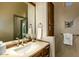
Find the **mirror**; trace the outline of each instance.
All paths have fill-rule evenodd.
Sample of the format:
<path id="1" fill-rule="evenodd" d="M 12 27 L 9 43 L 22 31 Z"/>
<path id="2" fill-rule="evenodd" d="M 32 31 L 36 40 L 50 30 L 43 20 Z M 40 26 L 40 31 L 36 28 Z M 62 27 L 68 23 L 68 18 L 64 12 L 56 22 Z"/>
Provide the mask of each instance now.
<path id="1" fill-rule="evenodd" d="M 35 4 L 31 2 L 0 2 L 0 41 L 4 41 L 4 42 L 16 40 L 16 37 L 19 37 L 21 39 L 25 37 L 26 35 L 27 33 L 28 35 L 28 29 L 30 24 L 32 24 L 33 32 L 34 35 L 36 31 L 35 27 L 37 26 L 35 26 L 36 24 L 35 20 L 36 22 L 35 17 L 36 19 L 35 12 L 36 12 L 35 9 Z"/>
<path id="2" fill-rule="evenodd" d="M 29 2 L 28 5 L 28 16 L 26 17 L 21 16 L 17 15 L 14 15 L 14 39 L 16 39 L 18 37 L 20 39 L 27 37 L 27 33 L 29 36 L 31 34 L 32 36 L 30 37 L 34 36 L 36 31 L 35 30 L 35 22 L 36 24 L 35 19 L 35 5 L 31 2 Z M 30 30 L 29 26 L 30 26 L 31 23 L 31 31 Z M 30 32 L 32 32 L 32 33 L 28 33 Z"/>

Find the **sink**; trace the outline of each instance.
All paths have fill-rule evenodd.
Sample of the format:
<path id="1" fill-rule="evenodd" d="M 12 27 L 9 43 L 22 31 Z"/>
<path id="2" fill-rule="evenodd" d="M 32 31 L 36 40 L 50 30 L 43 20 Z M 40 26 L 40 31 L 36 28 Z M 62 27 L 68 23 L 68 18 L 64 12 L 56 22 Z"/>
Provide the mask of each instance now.
<path id="1" fill-rule="evenodd" d="M 27 53 L 28 53 L 33 51 L 39 47 L 39 45 L 35 43 L 30 43 L 32 44 L 25 45 L 22 47 L 20 47 L 13 50 L 18 53 L 24 53 L 22 52 Z"/>
<path id="2" fill-rule="evenodd" d="M 20 45 L 19 47 L 15 47 L 10 49 L 9 48 L 7 52 L 9 52 L 7 54 L 13 55 L 17 55 L 22 56 L 26 55 L 26 56 L 30 53 L 31 53 L 37 49 L 38 49 L 38 48 L 40 45 L 34 42 L 29 42 L 31 43 L 24 44 L 24 46 Z"/>
<path id="3" fill-rule="evenodd" d="M 23 47 L 22 45 L 12 47 L 5 50 L 7 51 L 3 54 L 0 56 L 17 56 L 28 57 L 32 56 L 45 47 L 50 43 L 43 42 L 41 41 L 37 41 L 33 42 L 32 41 L 28 42 L 26 45 L 25 43 Z"/>

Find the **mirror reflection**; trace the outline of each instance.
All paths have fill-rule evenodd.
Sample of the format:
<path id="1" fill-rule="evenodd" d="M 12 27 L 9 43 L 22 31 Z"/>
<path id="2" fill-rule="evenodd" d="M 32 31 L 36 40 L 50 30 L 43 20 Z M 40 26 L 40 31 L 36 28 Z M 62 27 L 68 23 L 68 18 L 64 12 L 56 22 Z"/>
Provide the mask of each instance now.
<path id="1" fill-rule="evenodd" d="M 33 31 L 32 29 L 34 35 L 35 33 L 35 6 L 32 6 L 34 5 L 28 2 L 0 2 L 0 41 L 6 42 L 9 41 L 18 40 L 15 38 L 19 37 L 17 38 L 21 39 L 27 36 L 28 36 L 28 28 L 31 23 L 33 29 Z"/>

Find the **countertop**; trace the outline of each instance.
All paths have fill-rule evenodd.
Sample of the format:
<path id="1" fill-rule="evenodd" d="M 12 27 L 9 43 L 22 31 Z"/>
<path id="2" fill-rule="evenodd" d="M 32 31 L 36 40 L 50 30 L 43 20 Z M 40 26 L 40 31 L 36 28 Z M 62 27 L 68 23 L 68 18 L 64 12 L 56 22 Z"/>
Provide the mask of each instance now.
<path id="1" fill-rule="evenodd" d="M 24 52 L 22 54 L 24 55 L 18 54 L 20 55 L 12 55 L 11 51 L 10 53 L 9 51 L 10 54 L 6 54 L 0 55 L 2 57 L 21 57 L 19 56 L 28 57 L 33 56 L 35 54 L 39 51 L 41 50 L 48 45 L 50 44 L 47 42 L 39 41 L 33 42 L 31 41 L 27 43 L 27 45 L 33 43 L 35 43 L 39 45 L 39 47 L 35 50 L 26 54 L 23 54 Z M 16 46 L 13 47 L 5 50 L 7 51 L 7 50 L 16 48 Z"/>

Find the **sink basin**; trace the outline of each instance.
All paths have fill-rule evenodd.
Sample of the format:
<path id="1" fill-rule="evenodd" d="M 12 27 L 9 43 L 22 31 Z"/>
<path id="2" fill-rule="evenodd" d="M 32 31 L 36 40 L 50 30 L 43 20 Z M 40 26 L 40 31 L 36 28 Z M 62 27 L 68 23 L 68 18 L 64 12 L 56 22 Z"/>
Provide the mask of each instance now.
<path id="1" fill-rule="evenodd" d="M 39 45 L 35 43 L 30 43 L 32 44 L 25 45 L 22 47 L 21 47 L 14 49 L 15 52 L 20 53 L 28 53 L 33 51 L 39 47 Z"/>
<path id="2" fill-rule="evenodd" d="M 40 45 L 34 42 L 31 42 L 27 44 L 24 44 L 24 46 L 20 45 L 19 47 L 14 47 L 10 49 L 7 50 L 8 53 L 5 54 L 15 55 L 19 56 L 17 55 L 22 56 L 26 55 L 27 57 L 27 54 L 31 53 L 37 49 L 38 49 L 38 48 Z"/>
<path id="3" fill-rule="evenodd" d="M 32 56 L 39 51 L 49 44 L 49 43 L 39 41 L 31 42 L 33 41 L 29 42 L 26 44 L 25 43 L 23 47 L 22 45 L 12 47 L 8 49 L 6 49 L 6 52 L 1 56 L 21 56 L 24 57 L 22 56 L 26 57 L 24 56 L 28 57 Z"/>

